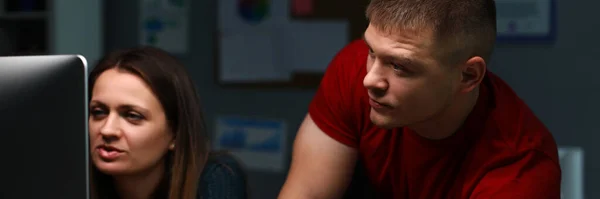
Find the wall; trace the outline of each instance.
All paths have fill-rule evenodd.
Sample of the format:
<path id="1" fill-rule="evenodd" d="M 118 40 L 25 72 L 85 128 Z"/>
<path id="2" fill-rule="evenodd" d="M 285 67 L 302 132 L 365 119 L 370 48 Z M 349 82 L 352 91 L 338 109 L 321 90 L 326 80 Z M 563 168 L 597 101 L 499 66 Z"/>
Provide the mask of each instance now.
<path id="1" fill-rule="evenodd" d="M 597 1 L 587 0 L 583 1 L 558 1 L 558 38 L 555 44 L 551 46 L 537 46 L 523 47 L 499 45 L 496 49 L 491 68 L 514 88 L 516 92 L 520 95 L 552 132 L 560 146 L 579 146 L 584 148 L 585 152 L 585 198 L 600 198 L 600 160 L 595 153 L 600 152 L 600 128 L 597 124 L 597 113 L 600 109 L 600 82 L 597 75 L 600 71 L 598 60 L 600 40 L 600 21 L 586 19 L 587 15 L 597 12 L 592 8 L 600 5 Z"/>
<path id="2" fill-rule="evenodd" d="M 73 1 L 69 0 L 52 0 L 52 8 L 51 25 L 53 26 L 50 30 L 51 52 L 55 54 L 80 54 L 86 57 L 88 64 L 93 65 L 99 60 L 102 55 L 103 43 L 103 14 L 100 9 L 95 9 L 102 5 L 102 0 Z M 75 32 L 69 27 L 78 27 Z"/>
<path id="3" fill-rule="evenodd" d="M 600 159 L 594 158 L 594 152 L 600 151 L 600 126 L 596 125 L 596 112 L 600 110 L 600 88 L 600 81 L 596 80 L 600 69 L 597 65 L 597 58 L 600 53 L 600 20 L 590 20 L 584 16 L 595 12 L 600 3 L 590 0 L 583 1 L 560 1 L 558 7 L 559 11 L 558 24 L 559 28 L 557 42 L 550 46 L 515 46 L 499 45 L 496 51 L 490 69 L 504 78 L 528 104 L 553 133 L 559 145 L 583 146 L 586 151 L 586 198 L 600 198 L 600 190 L 594 188 L 600 186 Z M 308 104 L 315 91 L 289 90 L 247 90 L 223 89 L 214 84 L 212 40 L 215 23 L 215 15 L 216 1 L 193 1 L 192 5 L 190 42 L 191 46 L 190 53 L 181 57 L 194 77 L 204 101 L 206 115 L 211 129 L 216 115 L 222 114 L 239 114 L 271 117 L 280 116 L 288 121 L 290 136 L 294 135 L 297 127 L 304 116 Z M 105 10 L 106 50 L 137 45 L 137 18 L 139 11 L 136 1 L 114 1 L 107 1 Z M 275 198 L 285 178 L 285 174 L 274 174 L 250 172 L 250 186 L 253 198 Z"/>

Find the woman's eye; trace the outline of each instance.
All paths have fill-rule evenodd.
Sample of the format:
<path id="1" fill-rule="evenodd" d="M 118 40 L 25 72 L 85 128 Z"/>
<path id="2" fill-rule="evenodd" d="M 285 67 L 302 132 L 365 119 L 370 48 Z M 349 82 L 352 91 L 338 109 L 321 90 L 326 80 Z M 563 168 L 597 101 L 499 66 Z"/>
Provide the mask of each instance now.
<path id="1" fill-rule="evenodd" d="M 107 114 L 104 112 L 106 111 L 104 111 L 100 109 L 92 109 L 90 112 L 91 115 L 94 116 L 99 116 Z"/>
<path id="2" fill-rule="evenodd" d="M 137 113 L 131 112 L 127 113 L 126 112 L 125 117 L 132 120 L 143 120 L 144 118 L 143 116 Z"/>

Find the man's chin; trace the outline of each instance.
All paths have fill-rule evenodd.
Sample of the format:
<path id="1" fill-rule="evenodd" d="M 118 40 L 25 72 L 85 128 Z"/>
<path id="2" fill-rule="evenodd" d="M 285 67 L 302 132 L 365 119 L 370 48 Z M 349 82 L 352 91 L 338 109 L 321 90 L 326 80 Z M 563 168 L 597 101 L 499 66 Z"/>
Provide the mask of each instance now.
<path id="1" fill-rule="evenodd" d="M 382 115 L 372 110 L 370 114 L 370 119 L 372 123 L 380 128 L 387 129 L 391 129 L 400 127 L 404 126 L 395 121 L 393 117 Z"/>

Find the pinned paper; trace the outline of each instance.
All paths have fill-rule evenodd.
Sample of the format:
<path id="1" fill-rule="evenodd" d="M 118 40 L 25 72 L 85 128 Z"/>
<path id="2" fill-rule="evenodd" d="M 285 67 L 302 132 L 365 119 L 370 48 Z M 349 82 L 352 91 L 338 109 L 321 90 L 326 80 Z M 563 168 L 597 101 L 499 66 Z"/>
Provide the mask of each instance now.
<path id="1" fill-rule="evenodd" d="M 293 10 L 293 14 L 296 15 L 300 16 L 305 15 L 309 15 L 313 13 L 314 11 L 314 4 L 313 0 L 293 0 L 292 8 Z"/>
<path id="2" fill-rule="evenodd" d="M 187 52 L 189 43 L 188 36 L 189 25 L 188 20 L 189 6 L 190 0 L 181 0 L 177 1 L 169 0 L 141 0 L 140 5 L 141 15 L 139 23 L 140 31 L 139 42 L 143 45 L 147 45 L 154 46 L 175 54 L 183 54 Z"/>
<path id="3" fill-rule="evenodd" d="M 286 141 L 287 141 L 286 123 L 278 119 L 253 118 L 247 118 L 232 116 L 220 116 L 217 121 L 217 127 L 216 138 L 213 143 L 215 150 L 224 150 L 228 151 L 239 159 L 248 169 L 272 172 L 284 172 L 288 157 Z"/>
<path id="4" fill-rule="evenodd" d="M 240 33 L 229 33 L 221 35 L 219 58 L 221 66 L 220 69 L 220 80 L 230 82 L 245 83 L 263 81 L 288 81 L 292 77 L 288 72 L 287 68 L 281 66 L 282 51 L 280 46 L 281 42 L 277 40 L 279 37 L 274 27 L 266 27 L 262 28 L 251 28 L 240 30 Z"/>

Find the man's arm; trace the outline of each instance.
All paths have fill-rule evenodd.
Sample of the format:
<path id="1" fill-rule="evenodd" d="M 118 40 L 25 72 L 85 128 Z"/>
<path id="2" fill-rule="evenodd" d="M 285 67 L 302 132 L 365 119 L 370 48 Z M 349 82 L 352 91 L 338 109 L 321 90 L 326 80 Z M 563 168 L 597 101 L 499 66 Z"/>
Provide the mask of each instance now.
<path id="1" fill-rule="evenodd" d="M 307 114 L 296 136 L 292 154 L 292 161 L 287 179 L 279 195 L 279 199 L 333 199 L 342 197 L 351 180 L 357 158 L 357 150 L 347 146 L 333 139 L 323 132 L 313 121 Z"/>
<path id="2" fill-rule="evenodd" d="M 561 172 L 559 164 L 539 151 L 530 151 L 518 160 L 509 165 L 492 170 L 485 175 L 473 192 L 471 199 L 503 199 L 507 198 L 516 199 L 560 199 L 561 177 Z"/>

